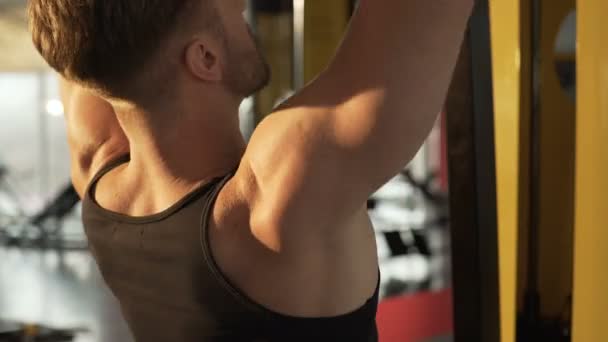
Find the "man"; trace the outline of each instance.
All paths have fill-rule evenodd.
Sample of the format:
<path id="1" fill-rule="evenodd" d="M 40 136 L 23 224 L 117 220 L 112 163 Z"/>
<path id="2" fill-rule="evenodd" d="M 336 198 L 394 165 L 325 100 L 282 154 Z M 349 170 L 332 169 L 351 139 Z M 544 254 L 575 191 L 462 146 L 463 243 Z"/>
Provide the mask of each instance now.
<path id="1" fill-rule="evenodd" d="M 473 0 L 361 0 L 347 35 L 332 63 L 322 74 L 260 124 L 247 146 L 238 130 L 238 107 L 242 99 L 266 85 L 269 73 L 242 16 L 245 0 L 89 0 L 31 0 L 29 13 L 34 42 L 44 58 L 65 78 L 112 105 L 115 115 L 95 118 L 95 110 L 77 109 L 69 115 L 75 120 L 100 120 L 101 141 L 71 140 L 105 148 L 105 152 L 75 148 L 87 157 L 75 184 L 84 197 L 83 219 L 92 250 L 106 281 L 120 302 L 125 317 L 137 341 L 377 341 L 376 316 L 379 276 L 374 234 L 366 210 L 366 198 L 401 169 L 414 155 L 430 130 L 442 106 L 458 54 Z M 130 154 L 114 158 L 127 145 Z"/>

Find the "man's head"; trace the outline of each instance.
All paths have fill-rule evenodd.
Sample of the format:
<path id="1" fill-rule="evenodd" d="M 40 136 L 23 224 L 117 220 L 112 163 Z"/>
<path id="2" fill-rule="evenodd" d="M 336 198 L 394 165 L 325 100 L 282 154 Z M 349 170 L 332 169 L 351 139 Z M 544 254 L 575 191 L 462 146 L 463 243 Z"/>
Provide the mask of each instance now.
<path id="1" fill-rule="evenodd" d="M 64 77 L 82 84 L 109 98 L 143 104 L 159 96 L 167 96 L 169 91 L 180 91 L 186 82 L 191 85 L 203 85 L 222 88 L 238 97 L 245 97 L 260 89 L 267 83 L 269 76 L 268 68 L 261 55 L 242 15 L 246 1 L 239 0 L 29 0 L 30 27 L 35 45 L 47 62 Z"/>

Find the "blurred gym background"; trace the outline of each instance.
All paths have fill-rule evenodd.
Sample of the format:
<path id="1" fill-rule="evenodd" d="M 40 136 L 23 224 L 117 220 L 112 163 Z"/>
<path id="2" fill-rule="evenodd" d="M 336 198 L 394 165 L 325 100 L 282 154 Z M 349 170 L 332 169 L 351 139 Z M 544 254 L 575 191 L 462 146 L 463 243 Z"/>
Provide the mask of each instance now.
<path id="1" fill-rule="evenodd" d="M 575 171 L 584 160 L 575 161 L 576 129 L 576 67 L 577 20 L 575 1 L 512 0 L 491 2 L 479 1 L 445 110 L 422 149 L 410 165 L 369 199 L 368 208 L 375 227 L 382 277 L 378 323 L 381 342 L 480 341 L 537 341 L 529 336 L 552 336 L 547 341 L 571 341 L 574 252 Z M 132 341 L 115 302 L 89 254 L 80 221 L 80 206 L 69 180 L 69 159 L 57 78 L 36 53 L 27 31 L 24 0 L 0 0 L 0 341 L 36 341 L 125 342 Z M 327 64 L 346 28 L 356 0 L 317 0 L 251 1 L 246 14 L 272 67 L 273 82 L 260 93 L 242 104 L 241 119 L 243 135 L 249 136 L 257 124 L 271 109 L 315 76 Z M 594 10 L 608 10 L 597 0 L 578 0 L 592 22 Z M 606 53 L 589 48 L 584 52 L 606 57 Z M 597 19 L 591 28 L 608 32 Z M 589 33 L 589 46 L 600 44 Z M 592 337 L 577 342 L 601 341 Z M 581 242 L 591 238 L 581 235 Z"/>

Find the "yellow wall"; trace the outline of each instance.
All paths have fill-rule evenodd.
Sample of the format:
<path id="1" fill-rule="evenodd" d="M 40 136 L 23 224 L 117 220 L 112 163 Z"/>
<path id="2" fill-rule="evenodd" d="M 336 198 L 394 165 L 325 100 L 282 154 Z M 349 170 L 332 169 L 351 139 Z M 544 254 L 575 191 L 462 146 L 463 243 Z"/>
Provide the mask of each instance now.
<path id="1" fill-rule="evenodd" d="M 498 211 L 499 245 L 501 325 L 502 342 L 513 342 L 515 337 L 516 297 L 516 277 L 518 216 L 519 176 L 520 106 L 520 74 L 521 70 L 520 41 L 520 10 L 519 1 L 490 0 L 495 104 L 495 125 Z"/>
<path id="2" fill-rule="evenodd" d="M 608 35 L 608 3 L 604 0 L 578 0 L 578 65 L 577 133 L 575 238 L 574 306 L 573 342 L 603 342 L 607 340 L 608 332 L 608 151 L 608 45 L 605 40 Z"/>

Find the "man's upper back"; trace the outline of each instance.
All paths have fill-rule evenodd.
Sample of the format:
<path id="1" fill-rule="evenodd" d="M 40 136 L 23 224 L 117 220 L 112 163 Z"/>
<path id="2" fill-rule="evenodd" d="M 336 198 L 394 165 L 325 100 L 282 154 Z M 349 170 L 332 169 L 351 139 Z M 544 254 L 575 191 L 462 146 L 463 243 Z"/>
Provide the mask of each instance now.
<path id="1" fill-rule="evenodd" d="M 355 341 L 375 341 L 375 311 L 377 306 L 379 279 L 377 263 L 366 251 L 373 243 L 372 227 L 363 225 L 353 230 L 363 232 L 357 241 L 347 236 L 343 242 L 327 240 L 323 246 L 303 235 L 298 250 L 285 243 L 282 250 L 273 250 L 261 241 L 265 238 L 250 230 L 246 222 L 248 213 L 239 207 L 230 184 L 235 179 L 231 174 L 201 185 L 164 210 L 152 215 L 134 217 L 104 208 L 97 198 L 113 191 L 95 178 L 84 200 L 84 220 L 91 245 L 104 277 L 120 301 L 124 312 L 138 340 L 205 340 L 213 336 L 213 341 L 225 339 L 233 341 L 239 333 L 248 338 L 257 337 L 268 340 L 320 340 L 324 337 L 344 338 Z M 123 158 L 120 165 L 106 176 L 113 177 L 120 176 L 120 166 L 129 161 Z M 167 334 L 174 339 L 162 339 L 157 334 Z M 149 329 L 156 321 L 161 329 Z M 192 335 L 176 336 L 178 330 Z"/>

